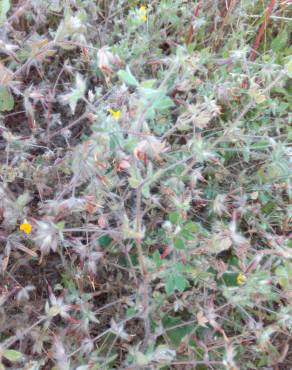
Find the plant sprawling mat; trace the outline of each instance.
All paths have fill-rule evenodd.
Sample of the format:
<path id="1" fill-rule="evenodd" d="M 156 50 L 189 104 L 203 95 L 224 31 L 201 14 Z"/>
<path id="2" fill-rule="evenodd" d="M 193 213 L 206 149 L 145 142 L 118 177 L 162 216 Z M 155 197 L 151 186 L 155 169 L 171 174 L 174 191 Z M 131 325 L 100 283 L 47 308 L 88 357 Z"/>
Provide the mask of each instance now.
<path id="1" fill-rule="evenodd" d="M 291 161 L 292 117 L 291 1 L 287 0 L 205 0 L 156 0 L 141 2 L 134 0 L 0 0 L 0 369 L 24 369 L 28 370 L 191 369 L 292 369 L 292 363 L 292 204 Z"/>

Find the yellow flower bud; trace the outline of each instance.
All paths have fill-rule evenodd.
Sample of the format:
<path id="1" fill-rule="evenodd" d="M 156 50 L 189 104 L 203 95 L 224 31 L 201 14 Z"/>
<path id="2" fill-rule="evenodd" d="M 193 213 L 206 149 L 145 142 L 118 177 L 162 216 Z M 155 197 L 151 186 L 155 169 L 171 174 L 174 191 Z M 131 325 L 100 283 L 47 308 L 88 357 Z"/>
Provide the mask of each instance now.
<path id="1" fill-rule="evenodd" d="M 236 280 L 238 285 L 242 285 L 246 283 L 247 278 L 243 273 L 239 273 L 237 276 Z"/>

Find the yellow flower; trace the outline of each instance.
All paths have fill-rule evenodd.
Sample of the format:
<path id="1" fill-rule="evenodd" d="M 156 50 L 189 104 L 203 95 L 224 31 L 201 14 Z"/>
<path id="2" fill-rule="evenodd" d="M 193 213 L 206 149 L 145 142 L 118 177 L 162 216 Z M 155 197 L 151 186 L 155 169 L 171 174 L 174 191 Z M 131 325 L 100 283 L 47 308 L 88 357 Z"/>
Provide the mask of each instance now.
<path id="1" fill-rule="evenodd" d="M 108 109 L 108 111 L 116 120 L 120 120 L 119 119 L 121 115 L 121 111 L 119 110 L 116 111 L 112 109 Z"/>
<path id="2" fill-rule="evenodd" d="M 25 219 L 24 221 L 20 226 L 20 230 L 27 234 L 30 234 L 32 229 L 32 225 L 28 222 Z"/>
<path id="3" fill-rule="evenodd" d="M 247 278 L 244 274 L 240 273 L 237 275 L 237 276 L 236 280 L 238 285 L 242 285 L 246 283 Z"/>
<path id="4" fill-rule="evenodd" d="M 139 13 L 140 11 L 140 19 L 144 22 L 148 21 L 147 20 L 147 9 L 145 5 L 141 5 L 143 6 L 140 6 Z"/>

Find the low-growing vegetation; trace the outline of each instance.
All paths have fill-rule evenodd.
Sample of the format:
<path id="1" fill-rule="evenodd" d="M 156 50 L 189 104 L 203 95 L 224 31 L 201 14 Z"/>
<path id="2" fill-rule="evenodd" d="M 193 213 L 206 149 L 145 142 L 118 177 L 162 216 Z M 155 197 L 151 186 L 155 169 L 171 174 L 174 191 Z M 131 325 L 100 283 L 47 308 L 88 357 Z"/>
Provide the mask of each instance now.
<path id="1" fill-rule="evenodd" d="M 24 369 L 28 370 L 191 369 L 292 369 L 292 192 L 291 173 L 292 105 L 291 0 L 154 0 L 142 2 L 133 0 L 0 0 L 0 369 Z"/>

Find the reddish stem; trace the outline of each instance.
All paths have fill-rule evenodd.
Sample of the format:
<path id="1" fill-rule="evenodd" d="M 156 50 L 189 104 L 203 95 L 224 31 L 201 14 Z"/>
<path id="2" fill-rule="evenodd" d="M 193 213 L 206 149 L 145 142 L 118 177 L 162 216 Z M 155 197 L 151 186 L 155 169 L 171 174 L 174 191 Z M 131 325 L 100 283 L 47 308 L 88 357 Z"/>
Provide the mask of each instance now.
<path id="1" fill-rule="evenodd" d="M 171 252 L 172 251 L 170 247 L 168 246 L 167 245 L 163 252 L 160 256 L 160 258 L 161 260 L 166 258 Z"/>
<path id="2" fill-rule="evenodd" d="M 259 47 L 263 37 L 268 22 L 270 18 L 276 3 L 276 0 L 271 0 L 265 12 L 264 20 L 259 29 L 254 45 L 252 51 L 250 55 L 250 59 L 251 61 L 255 60 L 256 56 L 256 53 Z"/>
<path id="3" fill-rule="evenodd" d="M 194 11 L 194 16 L 197 17 L 199 16 L 200 9 L 202 4 L 202 0 L 199 0 L 197 5 Z"/>
<path id="4" fill-rule="evenodd" d="M 195 29 L 194 31 L 194 28 L 192 24 L 191 24 L 189 28 L 188 35 L 186 40 L 186 44 L 189 45 L 192 41 Z M 202 0 L 199 0 L 194 10 L 194 16 L 196 19 L 199 15 L 202 4 Z"/>

